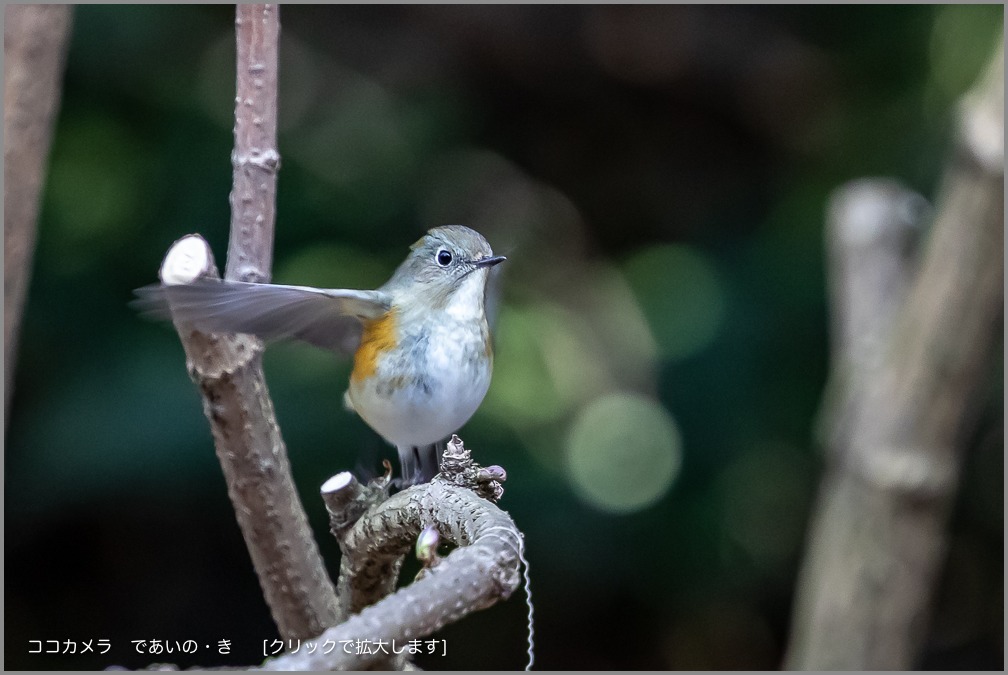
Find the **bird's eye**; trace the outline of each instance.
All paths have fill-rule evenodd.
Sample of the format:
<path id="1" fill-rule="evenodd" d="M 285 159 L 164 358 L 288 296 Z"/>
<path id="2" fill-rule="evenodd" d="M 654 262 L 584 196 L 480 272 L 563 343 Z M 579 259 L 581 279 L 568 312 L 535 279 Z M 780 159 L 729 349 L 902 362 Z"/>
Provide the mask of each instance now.
<path id="1" fill-rule="evenodd" d="M 443 267 L 447 267 L 452 262 L 453 258 L 450 251 L 442 249 L 437 252 L 436 257 L 437 264 Z"/>

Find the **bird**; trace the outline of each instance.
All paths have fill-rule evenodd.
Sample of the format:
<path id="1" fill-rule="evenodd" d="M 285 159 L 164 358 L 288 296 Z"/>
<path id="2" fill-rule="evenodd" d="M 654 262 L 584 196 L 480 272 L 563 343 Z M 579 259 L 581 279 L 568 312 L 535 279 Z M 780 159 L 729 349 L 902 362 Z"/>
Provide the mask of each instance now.
<path id="1" fill-rule="evenodd" d="M 136 289 L 133 304 L 145 317 L 186 322 L 202 332 L 252 334 L 266 341 L 299 340 L 327 350 L 352 355 L 353 365 L 343 400 L 347 408 L 355 412 L 383 439 L 398 449 L 402 487 L 429 481 L 436 474 L 446 438 L 460 429 L 476 412 L 489 388 L 493 366 L 493 350 L 486 309 L 486 291 L 491 268 L 507 259 L 494 253 L 485 237 L 464 225 L 449 225 L 432 228 L 411 246 L 408 254 L 386 283 L 374 290 L 334 289 L 202 278 L 184 285 L 153 284 Z"/>

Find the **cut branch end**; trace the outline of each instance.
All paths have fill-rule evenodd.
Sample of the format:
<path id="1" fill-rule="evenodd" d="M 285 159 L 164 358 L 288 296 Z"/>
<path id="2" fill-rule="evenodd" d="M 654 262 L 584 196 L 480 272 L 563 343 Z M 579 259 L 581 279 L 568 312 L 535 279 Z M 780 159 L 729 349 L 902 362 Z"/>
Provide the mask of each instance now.
<path id="1" fill-rule="evenodd" d="M 166 254 L 159 272 L 159 277 L 165 285 L 182 285 L 191 283 L 201 277 L 208 276 L 217 276 L 214 258 L 208 243 L 200 234 L 192 234 L 184 237 L 175 242 Z"/>

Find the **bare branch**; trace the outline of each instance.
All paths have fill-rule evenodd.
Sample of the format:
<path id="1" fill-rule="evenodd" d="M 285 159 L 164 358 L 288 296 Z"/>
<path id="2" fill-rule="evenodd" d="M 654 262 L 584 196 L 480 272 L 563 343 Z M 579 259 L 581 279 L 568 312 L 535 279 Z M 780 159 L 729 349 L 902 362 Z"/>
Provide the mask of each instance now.
<path id="1" fill-rule="evenodd" d="M 377 484 L 361 485 L 351 473 L 344 471 L 332 477 L 322 485 L 321 492 L 330 516 L 331 533 L 341 541 L 345 539 L 346 534 L 366 511 L 387 498 L 389 481 L 384 480 Z"/>
<path id="2" fill-rule="evenodd" d="M 322 491 L 343 555 L 339 586 L 340 604 L 322 564 L 292 482 L 287 456 L 261 370 L 262 343 L 252 336 L 204 334 L 177 319 L 175 324 L 186 352 L 190 374 L 200 389 L 232 503 L 272 614 L 284 639 L 352 640 L 367 639 L 404 642 L 427 635 L 448 623 L 509 596 L 521 581 L 522 537 L 510 518 L 489 501 L 500 498 L 505 473 L 500 467 L 478 468 L 455 436 L 445 453 L 441 476 L 429 484 L 418 485 L 388 498 L 388 476 L 366 487 L 344 472 L 327 481 Z M 275 149 L 276 89 L 276 7 L 251 5 L 238 7 L 238 92 L 236 110 L 232 220 L 227 277 L 236 280 L 268 281 L 273 231 L 273 204 L 278 156 Z M 173 286 L 218 275 L 209 248 L 203 238 L 192 234 L 173 245 L 160 272 L 167 302 L 172 306 Z M 340 668 L 349 666 L 408 667 L 404 655 L 348 653 L 342 649 L 295 653 L 270 661 L 265 667 L 276 669 Z M 413 584 L 393 594 L 402 562 L 422 528 L 435 525 L 441 535 L 462 547 L 431 567 Z"/>
<path id="3" fill-rule="evenodd" d="M 4 43 L 4 305 L 5 430 L 13 388 L 21 312 L 26 297 L 35 242 L 38 211 L 44 171 L 60 100 L 61 84 L 71 20 L 71 7 L 67 5 L 9 5 L 5 7 Z"/>
<path id="4" fill-rule="evenodd" d="M 523 536 L 510 517 L 493 503 L 502 493 L 503 469 L 494 466 L 484 469 L 476 464 L 457 436 L 453 436 L 443 457 L 442 472 L 430 483 L 416 485 L 388 497 L 388 475 L 363 486 L 348 472 L 338 473 L 323 484 L 321 492 L 346 561 L 339 581 L 346 598 L 340 624 L 312 637 L 300 638 L 295 649 L 248 670 L 317 671 L 359 669 L 417 669 L 407 659 L 406 646 L 467 615 L 508 598 L 522 581 L 520 564 L 525 564 Z M 411 584 L 393 593 L 400 565 L 422 531 L 432 532 L 460 546 L 443 558 L 428 550 L 424 569 Z M 200 261 L 177 255 L 190 270 L 201 268 Z M 531 604 L 529 608 L 529 668 L 532 663 Z M 373 653 L 358 653 L 358 645 L 366 641 Z M 172 664 L 152 664 L 149 669 L 176 669 Z"/>
<path id="5" fill-rule="evenodd" d="M 272 615 L 284 639 L 303 639 L 317 634 L 336 621 L 335 593 L 323 565 L 294 485 L 287 456 L 261 370 L 262 343 L 252 336 L 204 334 L 177 320 L 175 324 L 184 348 L 190 375 L 200 390 L 231 500 Z M 172 300 L 171 285 L 190 283 L 199 277 L 218 277 L 209 246 L 199 235 L 188 235 L 174 244 L 166 256 L 160 274 L 169 304 Z"/>
<path id="6" fill-rule="evenodd" d="M 827 276 L 831 324 L 831 370 L 817 424 L 819 440 L 831 451 L 841 451 L 847 444 L 847 437 L 864 380 L 872 376 L 884 359 L 892 328 L 916 271 L 914 262 L 924 221 L 931 209 L 924 198 L 892 179 L 875 178 L 854 181 L 834 191 L 827 206 L 826 243 L 829 267 Z"/>
<path id="7" fill-rule="evenodd" d="M 347 531 L 341 545 L 345 553 L 340 579 L 341 590 L 349 599 L 346 605 L 352 616 L 341 624 L 324 632 L 315 642 L 328 642 L 337 646 L 326 655 L 323 650 L 301 650 L 265 662 L 263 670 L 313 670 L 358 669 L 390 662 L 393 640 L 397 649 L 469 614 L 509 597 L 521 582 L 519 567 L 523 538 L 511 518 L 492 503 L 439 474 L 431 483 L 413 486 L 372 507 Z M 421 574 L 416 581 L 372 605 L 371 601 L 392 591 L 402 558 L 409 552 L 422 528 L 433 524 L 442 537 L 457 543 L 459 547 Z M 369 640 L 373 644 L 383 642 L 387 651 L 369 654 L 346 653 L 343 647 L 357 640 Z M 339 480 L 343 487 L 354 493 L 353 481 Z"/>
<path id="8" fill-rule="evenodd" d="M 442 536 L 461 545 L 468 545 L 477 526 L 473 520 L 482 512 L 487 501 L 496 502 L 502 495 L 503 470 L 498 467 L 484 469 L 473 462 L 469 451 L 457 436 L 453 436 L 444 453 L 439 474 L 433 483 L 413 486 L 387 499 L 387 478 L 365 487 L 339 473 L 324 485 L 323 494 L 343 554 L 337 592 L 340 600 L 341 619 L 383 599 L 395 589 L 402 562 L 424 527 L 436 524 Z M 466 488 L 457 499 L 456 515 L 447 520 L 417 510 L 415 502 L 428 498 L 433 484 Z"/>
<path id="9" fill-rule="evenodd" d="M 881 361 L 860 384 L 844 447 L 837 449 L 823 481 L 798 590 L 786 667 L 801 670 L 912 669 L 927 626 L 934 584 L 945 552 L 946 525 L 960 470 L 963 445 L 976 417 L 979 385 L 984 381 L 1003 317 L 1003 161 L 1003 42 L 982 82 L 963 100 L 956 155 L 950 164 L 937 203 L 935 220 L 918 272 L 892 329 Z"/>
<path id="10" fill-rule="evenodd" d="M 276 140 L 278 100 L 277 78 L 278 74 L 279 6 L 264 4 L 238 4 L 236 8 L 237 78 L 235 106 L 235 144 L 232 156 L 233 172 L 233 186 L 230 198 L 232 213 L 226 279 L 254 282 L 269 282 L 271 275 L 277 173 L 280 161 Z"/>
<path id="11" fill-rule="evenodd" d="M 186 325 L 175 323 L 186 354 L 189 374 L 200 390 L 232 504 L 272 616 L 283 639 L 303 639 L 314 636 L 337 621 L 336 595 L 314 540 L 292 478 L 286 448 L 279 430 L 261 366 L 263 343 L 252 336 L 203 334 Z M 237 84 L 232 215 L 227 272 L 228 279 L 268 281 L 273 243 L 275 190 L 278 156 L 275 148 L 278 12 L 274 5 L 238 5 L 237 10 Z M 212 255 L 202 238 L 188 237 L 176 243 L 166 257 L 161 276 L 163 284 L 189 283 L 200 275 L 216 276 Z"/>

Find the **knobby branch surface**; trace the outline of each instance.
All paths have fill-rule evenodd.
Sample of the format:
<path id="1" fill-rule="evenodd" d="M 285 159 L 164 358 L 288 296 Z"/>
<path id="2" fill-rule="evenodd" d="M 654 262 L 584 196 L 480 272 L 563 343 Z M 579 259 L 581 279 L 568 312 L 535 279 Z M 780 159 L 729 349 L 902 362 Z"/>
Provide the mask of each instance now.
<path id="1" fill-rule="evenodd" d="M 413 486 L 389 497 L 389 475 L 362 486 L 348 471 L 335 475 L 320 488 L 330 519 L 331 528 L 345 557 L 339 585 L 344 598 L 339 624 L 312 637 L 294 640 L 289 652 L 248 670 L 273 670 L 308 671 L 376 669 L 416 669 L 403 652 L 397 656 L 392 652 L 402 648 L 469 614 L 509 598 L 521 582 L 523 536 L 509 515 L 494 504 L 503 495 L 504 470 L 497 466 L 483 468 L 475 463 L 456 435 L 445 450 L 440 473 L 430 483 Z M 459 545 L 442 559 L 436 555 L 437 541 L 427 541 L 429 549 L 421 559 L 425 566 L 411 584 L 395 592 L 401 562 L 414 546 L 422 530 Z M 212 274 L 212 262 L 201 258 L 206 243 L 194 234 L 177 243 L 175 258 L 181 261 L 174 269 L 185 268 L 185 275 Z M 173 664 L 157 663 L 146 670 L 176 670 Z M 357 649 L 361 642 L 370 645 L 372 653 Z"/>
<path id="2" fill-rule="evenodd" d="M 390 653 L 359 654 L 343 647 L 367 639 L 372 645 L 383 641 L 389 653 L 393 641 L 401 647 L 471 613 L 508 598 L 520 583 L 521 534 L 511 518 L 490 500 L 500 496 L 503 473 L 498 467 L 476 468 L 456 436 L 446 451 L 441 474 L 428 484 L 413 486 L 388 498 L 385 486 L 362 486 L 348 474 L 339 474 L 325 484 L 322 491 L 343 555 L 339 586 L 344 610 L 350 617 L 317 637 L 315 643 L 337 645 L 327 655 L 323 649 L 299 650 L 263 663 L 266 670 L 312 670 L 357 669 L 390 664 Z M 413 583 L 393 593 L 401 564 L 414 545 L 422 529 L 433 525 L 442 537 L 460 546 L 431 567 L 425 568 Z M 457 460 L 457 470 L 449 465 Z M 360 518 L 350 524 L 357 512 Z"/>
<path id="3" fill-rule="evenodd" d="M 305 639 L 316 635 L 335 623 L 337 614 L 335 590 L 327 575 L 294 485 L 287 456 L 261 366 L 263 344 L 253 336 L 204 334 L 175 323 L 186 353 L 190 375 L 201 393 L 232 504 L 272 616 L 283 639 Z M 273 235 L 276 174 L 279 165 L 276 140 L 278 8 L 270 5 L 238 5 L 236 22 L 237 64 L 237 93 L 235 109 L 234 183 L 231 196 L 232 217 L 226 278 L 262 282 L 270 278 Z M 217 276 L 212 256 L 203 238 L 187 237 L 176 243 L 162 267 L 162 282 L 186 283 L 202 275 Z"/>
<path id="4" fill-rule="evenodd" d="M 278 6 L 262 4 L 237 4 L 236 9 L 237 66 L 233 164 L 233 186 L 230 198 L 232 217 L 226 273 L 226 279 L 253 282 L 269 282 L 271 274 L 277 174 L 280 162 L 276 138 L 278 107 L 278 48 L 280 27 Z"/>
<path id="5" fill-rule="evenodd" d="M 331 529 L 339 542 L 342 554 L 338 591 L 341 620 L 380 600 L 394 590 L 403 559 L 425 526 L 437 525 L 442 536 L 460 545 L 465 545 L 470 541 L 474 526 L 471 519 L 449 526 L 440 520 L 419 521 L 412 518 L 416 496 L 428 494 L 430 485 L 426 484 L 411 487 L 388 499 L 389 476 L 379 479 L 366 486 L 361 485 L 348 473 L 344 472 L 334 477 L 323 486 L 322 493 L 330 518 Z M 472 460 L 470 452 L 456 435 L 452 437 L 443 455 L 436 483 L 467 488 L 465 495 L 472 495 L 459 503 L 457 513 L 482 513 L 485 504 L 495 504 L 503 494 L 502 482 L 507 479 L 504 470 L 497 466 L 481 467 Z M 372 523 L 380 523 L 382 532 L 375 531 Z"/>
<path id="6" fill-rule="evenodd" d="M 982 79 L 960 104 L 956 146 L 936 202 L 934 220 L 914 276 L 891 327 L 882 319 L 871 320 L 862 326 L 882 325 L 886 343 L 880 349 L 867 348 L 858 376 L 845 378 L 854 389 L 849 397 L 851 412 L 830 418 L 847 428 L 829 435 L 833 446 L 813 517 L 807 551 L 799 581 L 786 668 L 802 670 L 914 669 L 929 620 L 929 608 L 946 547 L 946 526 L 960 471 L 962 450 L 975 421 L 983 382 L 989 377 L 993 350 L 1002 332 L 1003 310 L 1004 129 L 1003 42 Z M 859 293 L 857 280 L 841 276 L 830 283 Z M 887 303 L 866 297 L 850 301 L 880 311 Z M 851 342 L 853 334 L 841 338 L 840 350 L 865 348 Z M 856 254 L 853 248 L 835 252 L 843 258 Z"/>
<path id="7" fill-rule="evenodd" d="M 4 9 L 4 304 L 5 431 L 13 387 L 20 321 L 28 286 L 36 235 L 36 227 L 43 177 L 60 100 L 62 78 L 73 9 L 67 5 L 6 5 Z"/>

